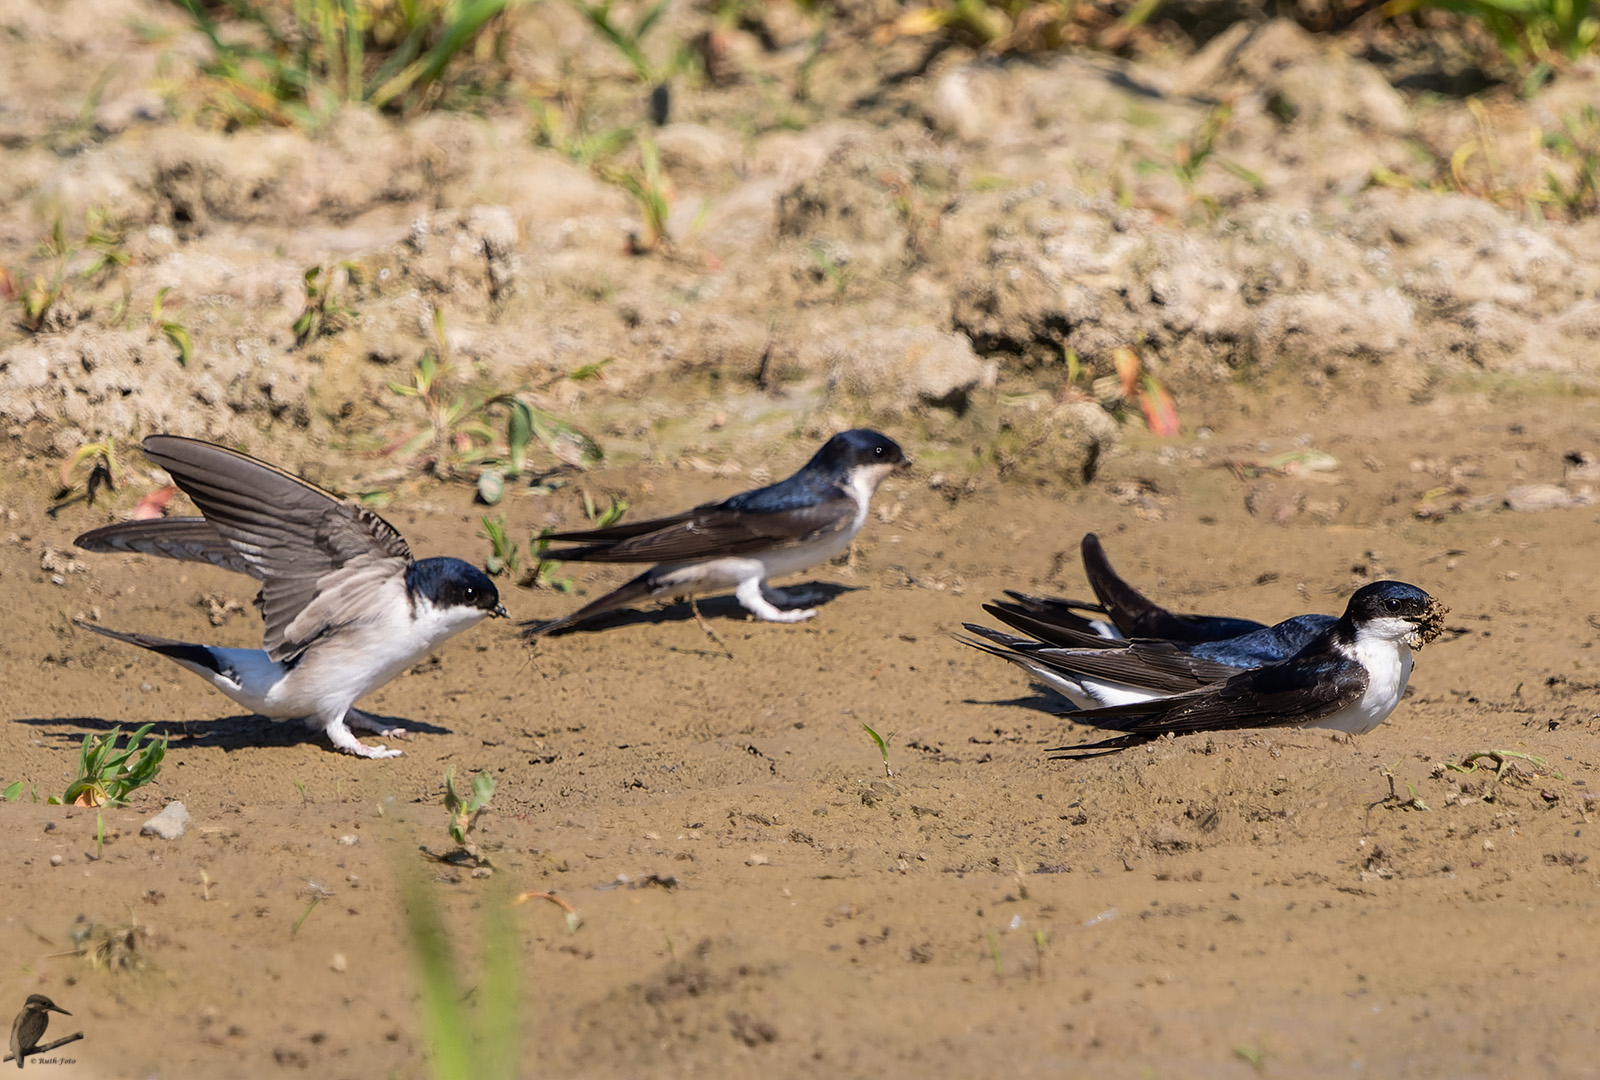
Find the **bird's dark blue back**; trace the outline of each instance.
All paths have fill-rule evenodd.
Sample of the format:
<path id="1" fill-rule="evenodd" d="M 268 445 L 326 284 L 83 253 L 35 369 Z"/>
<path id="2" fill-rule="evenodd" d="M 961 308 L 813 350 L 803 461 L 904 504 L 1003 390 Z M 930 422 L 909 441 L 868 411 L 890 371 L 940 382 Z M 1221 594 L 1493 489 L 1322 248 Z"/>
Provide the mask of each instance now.
<path id="1" fill-rule="evenodd" d="M 1336 617 L 1322 614 L 1305 614 L 1231 639 L 1194 645 L 1189 651 L 1195 657 L 1242 668 L 1251 668 L 1282 661 L 1294 656 L 1338 621 Z"/>

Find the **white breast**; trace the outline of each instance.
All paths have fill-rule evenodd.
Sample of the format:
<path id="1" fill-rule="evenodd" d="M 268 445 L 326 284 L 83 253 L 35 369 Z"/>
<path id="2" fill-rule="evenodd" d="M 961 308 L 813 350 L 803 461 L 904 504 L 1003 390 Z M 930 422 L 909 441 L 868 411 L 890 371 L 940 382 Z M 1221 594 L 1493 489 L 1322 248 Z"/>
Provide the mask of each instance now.
<path id="1" fill-rule="evenodd" d="M 1355 644 L 1346 651 L 1349 656 L 1363 665 L 1368 671 L 1368 686 L 1357 701 L 1335 713 L 1305 725 L 1342 731 L 1351 734 L 1365 734 L 1378 726 L 1394 711 L 1404 694 L 1413 666 L 1413 654 L 1404 637 L 1398 639 L 1385 628 L 1369 626 L 1358 632 Z"/>

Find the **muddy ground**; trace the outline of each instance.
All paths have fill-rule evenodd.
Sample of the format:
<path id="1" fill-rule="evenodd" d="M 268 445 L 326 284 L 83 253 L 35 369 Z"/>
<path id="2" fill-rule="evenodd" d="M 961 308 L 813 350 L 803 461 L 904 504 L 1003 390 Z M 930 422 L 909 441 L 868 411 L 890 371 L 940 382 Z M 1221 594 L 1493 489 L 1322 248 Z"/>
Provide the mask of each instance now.
<path id="1" fill-rule="evenodd" d="M 780 2 L 728 33 L 730 74 L 677 86 L 674 122 L 655 131 L 672 210 L 665 244 L 642 256 L 639 207 L 583 158 L 583 137 L 638 118 L 643 93 L 564 6 L 528 7 L 507 51 L 514 94 L 474 115 L 339 113 L 317 131 L 207 128 L 194 35 L 162 4 L 97 0 L 92 20 L 20 0 L 0 11 L 0 261 L 14 286 L 67 284 L 41 319 L 6 305 L 0 349 L 0 787 L 23 781 L 21 799 L 0 805 L 0 1013 L 41 992 L 72 1012 L 52 1076 L 430 1076 L 401 882 L 414 879 L 444 909 L 464 987 L 479 987 L 484 917 L 524 890 L 561 897 L 513 908 L 524 1076 L 1587 1076 L 1599 1072 L 1593 840 L 1600 613 L 1595 564 L 1600 231 L 1548 197 L 1582 163 L 1539 134 L 1581 128 L 1595 73 L 1578 65 L 1530 101 L 1491 92 L 1483 109 L 1437 92 L 1382 25 L 1333 41 L 1280 22 L 1241 23 L 1199 48 L 1003 60 L 871 38 L 873 12 L 844 4 L 830 29 Z M 750 623 L 728 597 L 702 604 L 728 652 L 672 605 L 529 646 L 502 622 L 475 627 L 364 703 L 416 729 L 399 760 L 359 761 L 231 705 L 172 664 L 76 629 L 73 619 L 235 646 L 259 641 L 249 582 L 206 567 L 74 553 L 72 536 L 125 515 L 158 483 L 133 447 L 157 429 L 227 441 L 380 507 L 420 555 L 488 556 L 479 517 L 503 513 L 514 536 L 584 521 L 583 495 L 661 514 L 789 473 L 833 430 L 866 423 L 902 440 L 917 465 L 887 482 L 849 559 L 813 570 L 820 614 L 797 627 Z M 1261 618 L 1340 610 L 1354 587 L 1384 577 L 1420 584 L 1453 609 L 1390 723 L 1354 741 L 1286 730 L 1175 739 L 1093 762 L 1047 762 L 1044 749 L 1086 738 L 1023 673 L 952 638 L 1004 589 L 1083 596 L 1077 541 L 1091 530 L 1126 577 L 1172 608 Z M 124 809 L 46 806 L 72 781 L 83 735 L 149 722 L 172 738 L 163 772 Z M 478 449 L 497 453 L 504 390 L 594 435 L 606 460 L 579 472 L 571 439 L 534 450 L 538 487 L 515 479 L 495 509 L 474 503 Z M 1157 440 L 1116 396 L 1111 350 L 1130 345 L 1174 394 L 1183 432 Z M 448 863 L 442 776 L 496 778 L 474 836 L 494 873 Z M 619 570 L 565 567 L 575 592 L 501 584 L 516 619 L 556 617 L 623 579 Z M 76 449 L 111 437 L 120 486 L 48 513 Z M 332 274 L 336 298 L 306 341 L 295 335 L 309 266 Z M 446 360 L 435 404 L 466 403 L 450 422 L 406 394 L 428 349 Z M 194 816 L 182 839 L 141 837 L 139 825 L 173 799 Z M 1218 137 L 1211 165 L 1179 167 L 1207 124 Z M 709 16 L 683 8 L 666 31 L 687 42 Z M 862 724 L 891 735 L 886 769 Z M 165 320 L 193 342 L 186 366 Z"/>
<path id="2" fill-rule="evenodd" d="M 1592 402 L 1479 394 L 1438 407 L 1327 414 L 1179 444 L 1182 462 L 1142 438 L 1080 494 L 984 491 L 951 505 L 909 480 L 890 483 L 850 565 L 812 575 L 838 593 L 804 626 L 751 625 L 725 600 L 706 609 L 734 656 L 724 657 L 681 608 L 526 648 L 502 624 L 480 626 L 370 700 L 420 730 L 398 761 L 356 761 L 266 722 L 233 716 L 198 679 L 67 627 L 67 615 L 97 609 L 107 622 L 204 640 L 249 638 L 245 616 L 213 628 L 201 597 L 249 598 L 227 575 L 104 559 L 51 585 L 26 543 L 3 547 L 0 584 L 12 624 L 3 649 L 6 772 L 52 792 L 70 781 L 79 738 L 113 724 L 153 721 L 174 734 L 166 770 L 129 808 L 104 813 L 112 837 L 97 855 L 95 812 L 22 803 L 5 807 L 11 876 L 2 931 L 12 997 L 41 989 L 69 1007 L 86 1040 L 70 1048 L 86 1076 L 427 1075 L 396 874 L 421 875 L 469 945 L 498 888 L 555 890 L 583 915 L 576 932 L 544 901 L 515 909 L 528 1075 L 1141 1074 L 1248 1076 L 1250 1054 L 1279 1075 L 1586 1075 L 1594 1069 L 1592 791 L 1597 775 L 1593 507 L 1523 514 L 1496 507 L 1419 521 L 1411 509 L 1444 465 L 1484 495 L 1562 478 L 1561 453 L 1593 437 Z M 1272 619 L 1300 610 L 1337 611 L 1354 583 L 1384 574 L 1420 584 L 1450 604 L 1449 633 L 1420 655 L 1410 695 L 1386 726 L 1352 742 L 1288 731 L 1186 738 L 1094 762 L 1047 763 L 1043 749 L 1082 737 L 1019 672 L 950 638 L 1004 587 L 1082 594 L 1074 541 L 1097 530 L 1122 571 L 1174 606 Z M 1349 501 L 1348 525 L 1264 525 L 1222 459 L 1294 446 L 1304 432 L 1344 464 L 1313 492 Z M 417 848 L 447 851 L 439 778 L 448 766 L 497 778 L 481 837 L 499 872 L 487 881 L 425 861 Z M 470 507 L 456 498 L 391 514 L 421 553 L 473 545 Z M 139 925 L 138 970 L 109 974 L 70 954 L 79 919 L 118 931 Z M 182 799 L 196 821 L 176 843 L 138 836 L 139 824 L 170 799 Z M 675 506 L 718 485 L 654 468 L 652 505 Z M 1502 778 L 1444 768 L 1490 748 L 1521 753 Z M 518 617 L 551 616 L 574 602 L 549 592 L 507 597 Z M 894 733 L 887 779 L 861 724 Z M 72 530 L 32 517 L 32 542 Z M 1144 506 L 1117 494 L 1134 483 L 1151 495 Z"/>

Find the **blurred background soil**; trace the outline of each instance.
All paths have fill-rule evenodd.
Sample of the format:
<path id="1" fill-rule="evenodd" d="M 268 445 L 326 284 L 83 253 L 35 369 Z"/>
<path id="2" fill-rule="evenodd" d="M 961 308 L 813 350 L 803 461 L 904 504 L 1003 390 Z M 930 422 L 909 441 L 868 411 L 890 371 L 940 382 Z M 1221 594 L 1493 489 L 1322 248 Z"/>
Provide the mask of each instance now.
<path id="1" fill-rule="evenodd" d="M 420 1004 L 412 882 L 442 910 L 469 1018 L 493 1012 L 482 949 L 516 948 L 521 1075 L 1586 1076 L 1598 1072 L 1592 851 L 1600 616 L 1594 557 L 1600 266 L 1594 59 L 1495 39 L 1492 24 L 1421 9 L 1171 3 L 1136 16 L 1118 6 L 727 3 L 598 8 L 543 1 L 496 15 L 437 80 L 265 84 L 261 57 L 308 47 L 285 5 L 258 27 L 157 0 L 11 1 L 0 12 L 0 610 L 0 780 L 6 903 L 0 907 L 0 1010 L 37 991 L 71 1011 L 49 1033 L 85 1032 L 56 1076 L 442 1076 Z M 516 619 L 556 617 L 624 579 L 622 570 L 541 561 L 540 529 L 668 512 L 788 475 L 830 432 L 876 426 L 906 446 L 915 468 L 887 482 L 851 555 L 805 575 L 823 596 L 817 619 L 794 627 L 751 623 L 728 597 L 701 604 L 727 653 L 675 604 L 527 646 L 501 623 L 467 632 L 365 702 L 417 731 L 399 760 L 361 761 L 237 709 L 172 664 L 76 629 L 72 619 L 233 646 L 259 641 L 250 582 L 206 567 L 77 553 L 72 536 L 129 514 L 165 482 L 136 452 L 142 435 L 164 430 L 236 445 L 382 511 L 420 556 L 451 553 L 491 567 Z M 1042 750 L 1084 737 L 1022 673 L 951 638 L 1003 589 L 1084 596 L 1076 545 L 1090 530 L 1129 580 L 1172 608 L 1263 619 L 1341 610 L 1352 589 L 1383 577 L 1418 583 L 1453 609 L 1390 723 L 1355 741 L 1279 730 L 1172 739 L 1099 761 L 1052 764 Z M 48 806 L 75 777 L 82 737 L 150 722 L 171 740 L 161 774 L 118 809 Z M 443 780 L 497 782 L 471 837 L 493 873 L 449 855 Z M 180 840 L 140 836 L 140 824 L 175 798 L 195 819 Z M 367 75 L 378 67 L 400 14 L 373 4 Z M 559 895 L 514 906 L 508 940 L 493 918 L 525 890 Z M 862 725 L 889 736 L 887 766 Z"/>

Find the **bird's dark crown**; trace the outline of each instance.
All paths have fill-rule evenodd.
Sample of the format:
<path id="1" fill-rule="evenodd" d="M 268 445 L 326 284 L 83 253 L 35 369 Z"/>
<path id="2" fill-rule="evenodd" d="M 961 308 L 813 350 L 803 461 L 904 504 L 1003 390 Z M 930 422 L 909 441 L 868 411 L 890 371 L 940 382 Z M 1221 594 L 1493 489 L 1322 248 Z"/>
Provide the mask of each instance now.
<path id="1" fill-rule="evenodd" d="M 1347 607 L 1346 618 L 1358 622 L 1382 618 L 1400 618 L 1416 621 L 1428 615 L 1433 598 L 1419 587 L 1396 581 L 1379 581 L 1363 587 L 1353 594 Z"/>
<path id="2" fill-rule="evenodd" d="M 437 608 L 466 607 L 482 609 L 492 614 L 501 610 L 497 588 L 486 574 L 470 564 L 453 557 L 433 557 L 416 561 L 409 566 L 406 573 L 406 586 L 410 593 L 428 598 Z"/>
<path id="3" fill-rule="evenodd" d="M 896 465 L 905 462 L 905 456 L 900 446 L 887 436 L 871 429 L 852 429 L 834 435 L 817 452 L 808 464 L 807 469 L 822 469 L 842 476 L 858 466 L 881 464 Z"/>

